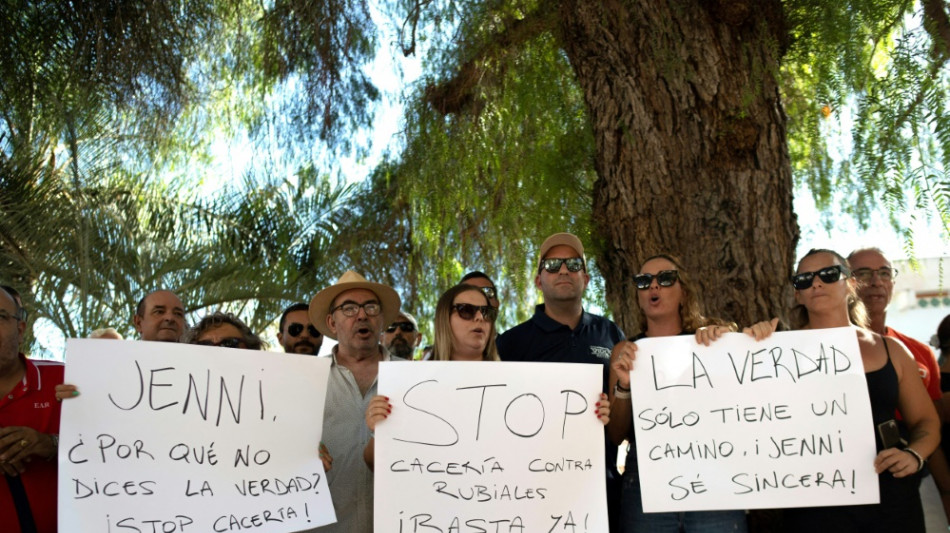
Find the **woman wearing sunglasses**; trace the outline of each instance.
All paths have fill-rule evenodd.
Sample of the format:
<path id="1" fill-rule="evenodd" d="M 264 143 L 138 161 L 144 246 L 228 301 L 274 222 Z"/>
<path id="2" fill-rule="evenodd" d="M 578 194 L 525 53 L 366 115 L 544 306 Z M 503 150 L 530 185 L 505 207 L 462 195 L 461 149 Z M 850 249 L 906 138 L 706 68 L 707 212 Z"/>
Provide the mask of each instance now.
<path id="1" fill-rule="evenodd" d="M 499 311 L 491 305 L 487 297 L 479 287 L 462 283 L 451 288 L 440 297 L 436 307 L 435 320 L 435 334 L 433 359 L 441 361 L 500 361 L 495 346 L 496 331 L 494 322 Z M 375 431 L 376 424 L 388 417 L 392 408 L 387 396 L 377 395 L 370 402 L 366 412 L 366 422 L 371 431 Z M 601 395 L 601 400 L 597 405 L 597 416 L 606 424 L 609 419 L 609 406 L 606 395 Z M 370 439 L 364 450 L 364 459 L 370 468 L 374 468 L 374 439 Z"/>
<path id="2" fill-rule="evenodd" d="M 485 293 L 477 286 L 466 284 L 459 284 L 446 291 L 440 298 L 436 307 L 433 352 L 432 360 L 449 361 L 500 361 L 495 345 L 496 330 L 494 324 L 498 311 L 490 302 Z"/>
<path id="3" fill-rule="evenodd" d="M 634 279 L 638 290 L 639 328 L 641 333 L 628 341 L 618 343 L 612 351 L 609 383 L 613 413 L 607 430 L 611 438 L 618 446 L 625 438 L 630 442 L 623 476 L 622 513 L 623 532 L 630 533 L 637 531 L 668 532 L 672 533 L 701 531 L 705 533 L 732 532 L 743 532 L 747 530 L 745 512 L 741 510 L 717 511 L 703 511 L 683 513 L 643 513 L 637 459 L 632 420 L 629 372 L 633 367 L 636 349 L 635 341 L 643 338 L 690 334 L 695 335 L 697 342 L 707 345 L 725 333 L 735 331 L 736 325 L 703 316 L 698 290 L 678 260 L 671 255 L 661 254 L 647 259 Z"/>
<path id="4" fill-rule="evenodd" d="M 783 523 L 787 531 L 825 530 L 842 532 L 859 531 L 885 531 L 924 532 L 925 528 L 918 488 L 920 471 L 926 458 L 936 449 L 939 441 L 939 422 L 936 411 L 919 377 L 915 361 L 903 344 L 891 338 L 881 336 L 867 329 L 867 315 L 856 293 L 855 281 L 844 258 L 832 250 L 812 249 L 801 259 L 792 280 L 796 305 L 792 309 L 790 318 L 793 329 L 814 329 L 853 326 L 856 332 L 869 391 L 878 453 L 873 463 L 879 475 L 881 504 L 871 505 L 802 508 L 785 510 Z M 899 411 L 907 430 L 903 436 L 907 445 L 885 448 L 878 428 L 894 420 L 895 410 Z"/>

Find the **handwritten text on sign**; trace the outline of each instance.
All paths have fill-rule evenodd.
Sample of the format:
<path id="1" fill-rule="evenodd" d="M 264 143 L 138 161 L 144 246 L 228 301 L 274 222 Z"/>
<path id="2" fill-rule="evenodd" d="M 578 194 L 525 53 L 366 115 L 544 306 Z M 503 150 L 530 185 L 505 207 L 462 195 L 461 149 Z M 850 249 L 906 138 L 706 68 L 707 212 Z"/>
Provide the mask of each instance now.
<path id="1" fill-rule="evenodd" d="M 289 354 L 152 342 L 72 339 L 67 342 L 66 382 L 78 385 L 81 395 L 63 402 L 59 463 L 59 518 L 61 531 L 105 531 L 131 533 L 197 533 L 253 530 L 280 533 L 312 528 L 335 520 L 322 465 L 318 455 L 329 360 Z"/>
<path id="2" fill-rule="evenodd" d="M 791 507 L 878 503 L 879 497 L 877 476 L 874 471 L 875 443 L 868 393 L 855 332 L 852 327 L 777 333 L 759 343 L 743 333 L 727 334 L 707 347 L 696 344 L 692 335 L 638 340 L 637 360 L 631 375 L 636 446 L 644 509 L 648 512 Z"/>
<path id="3" fill-rule="evenodd" d="M 381 363 L 378 393 L 388 396 L 393 406 L 391 416 L 376 426 L 375 473 L 375 530 L 401 533 L 476 532 L 523 533 L 541 531 L 580 533 L 607 531 L 603 426 L 594 414 L 601 390 L 602 369 L 599 365 L 486 362 L 429 362 L 413 364 Z"/>

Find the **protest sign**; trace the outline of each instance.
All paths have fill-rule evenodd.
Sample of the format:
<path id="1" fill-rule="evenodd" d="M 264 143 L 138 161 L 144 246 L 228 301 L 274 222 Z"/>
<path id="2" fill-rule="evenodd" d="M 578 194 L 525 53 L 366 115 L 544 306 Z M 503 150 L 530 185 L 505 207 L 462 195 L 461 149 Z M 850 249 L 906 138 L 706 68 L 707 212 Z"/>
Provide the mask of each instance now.
<path id="1" fill-rule="evenodd" d="M 607 531 L 603 425 L 595 415 L 602 384 L 603 369 L 600 365 L 539 363 L 468 362 L 429 362 L 413 364 L 381 363 L 378 393 L 389 397 L 393 413 L 375 427 L 375 531 L 407 533 L 526 532 L 544 531 L 580 533 Z"/>
<path id="2" fill-rule="evenodd" d="M 67 341 L 66 382 L 77 385 L 81 395 L 63 401 L 59 456 L 59 531 L 86 531 L 156 533 L 198 533 L 249 530 L 278 533 L 303 530 L 336 521 L 323 469 L 318 453 L 330 360 L 298 355 L 156 342 L 72 339 Z"/>
<path id="3" fill-rule="evenodd" d="M 728 333 L 708 347 L 697 344 L 691 335 L 637 340 L 637 358 L 631 376 L 633 416 L 640 481 L 645 512 L 792 507 L 879 503 L 878 480 L 872 464 L 876 455 L 874 429 L 862 361 L 854 328 L 827 329 L 776 333 L 759 343 L 743 333 Z"/>

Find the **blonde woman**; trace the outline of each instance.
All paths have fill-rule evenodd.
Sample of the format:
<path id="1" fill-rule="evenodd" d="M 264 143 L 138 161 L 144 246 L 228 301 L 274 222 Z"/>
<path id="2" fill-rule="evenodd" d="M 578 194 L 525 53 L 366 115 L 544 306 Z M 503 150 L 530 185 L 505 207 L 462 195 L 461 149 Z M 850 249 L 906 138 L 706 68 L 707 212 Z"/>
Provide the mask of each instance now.
<path id="1" fill-rule="evenodd" d="M 436 307 L 435 323 L 434 360 L 447 361 L 499 361 L 495 345 L 496 331 L 494 322 L 497 317 L 497 308 L 493 307 L 480 288 L 463 283 L 450 288 L 440 298 Z M 366 422 L 371 431 L 375 431 L 376 424 L 388 417 L 392 409 L 388 396 L 377 395 L 370 402 L 366 412 Z M 609 420 L 609 405 L 606 395 L 602 394 L 597 406 L 597 415 L 605 425 Z M 364 459 L 370 468 L 374 468 L 375 448 L 374 439 L 370 439 L 364 450 Z"/>

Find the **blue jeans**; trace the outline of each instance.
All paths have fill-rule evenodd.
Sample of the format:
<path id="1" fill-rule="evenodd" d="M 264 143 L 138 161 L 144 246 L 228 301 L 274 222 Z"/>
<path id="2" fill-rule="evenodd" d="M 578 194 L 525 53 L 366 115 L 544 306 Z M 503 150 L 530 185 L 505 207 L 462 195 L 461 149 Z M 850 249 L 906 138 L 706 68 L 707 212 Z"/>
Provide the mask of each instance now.
<path id="1" fill-rule="evenodd" d="M 643 512 L 638 472 L 629 468 L 623 473 L 622 512 L 623 533 L 630 533 L 718 533 L 747 533 L 746 515 L 744 510 L 649 513 Z"/>

